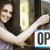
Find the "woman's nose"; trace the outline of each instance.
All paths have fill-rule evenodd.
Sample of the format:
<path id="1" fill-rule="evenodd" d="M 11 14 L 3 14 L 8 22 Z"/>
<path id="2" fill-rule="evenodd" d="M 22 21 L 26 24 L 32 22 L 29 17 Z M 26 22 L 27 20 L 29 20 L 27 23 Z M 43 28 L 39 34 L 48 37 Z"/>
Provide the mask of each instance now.
<path id="1" fill-rule="evenodd" d="M 11 17 L 10 13 L 8 11 L 7 16 L 10 17 Z"/>

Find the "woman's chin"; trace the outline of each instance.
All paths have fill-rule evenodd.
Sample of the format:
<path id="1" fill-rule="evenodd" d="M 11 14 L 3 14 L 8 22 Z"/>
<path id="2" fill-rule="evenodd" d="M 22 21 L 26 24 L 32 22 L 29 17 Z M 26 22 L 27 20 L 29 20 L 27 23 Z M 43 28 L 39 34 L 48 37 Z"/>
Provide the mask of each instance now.
<path id="1" fill-rule="evenodd" d="M 6 23 L 8 22 L 4 20 L 4 21 L 1 22 Z"/>

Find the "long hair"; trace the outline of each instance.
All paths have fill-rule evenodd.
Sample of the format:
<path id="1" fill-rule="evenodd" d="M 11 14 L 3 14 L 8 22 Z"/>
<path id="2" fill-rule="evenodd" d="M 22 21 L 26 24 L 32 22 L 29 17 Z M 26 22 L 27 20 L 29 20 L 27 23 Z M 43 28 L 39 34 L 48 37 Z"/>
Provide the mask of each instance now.
<path id="1" fill-rule="evenodd" d="M 13 2 L 9 0 L 0 0 L 0 15 L 1 17 L 1 12 L 4 6 L 4 5 L 9 4 L 11 4 L 13 8 Z M 13 19 L 13 15 L 10 20 L 6 23 L 4 24 L 8 31 L 12 31 Z M 13 13 L 12 12 L 12 14 L 13 14 Z"/>

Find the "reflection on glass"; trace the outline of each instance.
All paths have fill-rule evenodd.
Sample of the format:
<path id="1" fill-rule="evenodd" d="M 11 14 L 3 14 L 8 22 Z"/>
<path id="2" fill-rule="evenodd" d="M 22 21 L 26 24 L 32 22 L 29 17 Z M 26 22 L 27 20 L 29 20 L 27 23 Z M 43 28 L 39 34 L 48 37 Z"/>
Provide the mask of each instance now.
<path id="1" fill-rule="evenodd" d="M 41 15 L 45 14 L 49 14 L 50 16 L 50 0 L 41 0 Z M 44 25 L 43 29 L 50 29 L 50 23 L 49 23 L 45 25 Z"/>
<path id="2" fill-rule="evenodd" d="M 41 0 L 41 14 L 50 14 L 50 3 L 49 2 L 50 0 Z"/>
<path id="3" fill-rule="evenodd" d="M 50 0 L 42 0 L 40 1 L 50 2 Z"/>

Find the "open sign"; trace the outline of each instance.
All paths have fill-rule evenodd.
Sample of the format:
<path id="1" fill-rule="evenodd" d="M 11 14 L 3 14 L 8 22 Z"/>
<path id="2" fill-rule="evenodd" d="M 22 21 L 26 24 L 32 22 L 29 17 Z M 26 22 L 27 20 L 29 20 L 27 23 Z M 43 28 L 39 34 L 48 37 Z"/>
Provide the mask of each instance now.
<path id="1" fill-rule="evenodd" d="M 50 47 L 50 30 L 37 30 L 39 31 L 35 31 L 35 36 L 34 41 L 35 47 Z"/>

